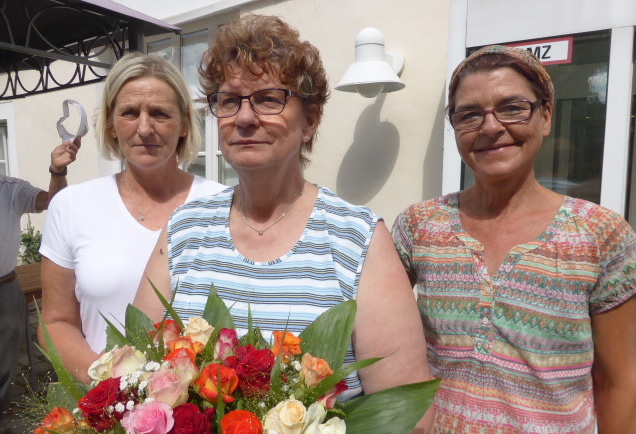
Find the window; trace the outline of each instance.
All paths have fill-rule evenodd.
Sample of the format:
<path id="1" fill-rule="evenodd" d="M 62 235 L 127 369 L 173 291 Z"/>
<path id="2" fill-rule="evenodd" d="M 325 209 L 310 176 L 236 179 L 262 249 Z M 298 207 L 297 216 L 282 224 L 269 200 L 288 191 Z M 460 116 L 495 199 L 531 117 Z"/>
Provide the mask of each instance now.
<path id="1" fill-rule="evenodd" d="M 8 164 L 8 160 L 7 137 L 7 127 L 5 123 L 0 123 L 0 175 L 9 175 Z"/>

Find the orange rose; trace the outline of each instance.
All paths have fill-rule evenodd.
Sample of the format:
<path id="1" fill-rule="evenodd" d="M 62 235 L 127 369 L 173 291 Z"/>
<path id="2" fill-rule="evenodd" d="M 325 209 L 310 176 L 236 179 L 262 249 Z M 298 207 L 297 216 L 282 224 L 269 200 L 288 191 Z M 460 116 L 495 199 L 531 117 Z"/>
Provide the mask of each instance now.
<path id="1" fill-rule="evenodd" d="M 60 407 L 55 407 L 48 416 L 44 419 L 42 423 L 34 432 L 34 434 L 47 434 L 51 432 L 62 434 L 66 434 L 75 433 L 77 426 L 77 422 L 70 412 L 64 408 Z"/>
<path id="2" fill-rule="evenodd" d="M 156 331 L 150 332 L 150 335 L 153 337 L 154 341 L 158 341 L 160 335 L 162 335 L 164 342 L 167 342 L 181 336 L 182 331 L 180 327 L 176 321 L 171 319 L 167 319 L 164 323 L 161 322 L 154 324 Z M 161 326 L 163 325 L 163 329 Z"/>
<path id="3" fill-rule="evenodd" d="M 196 355 L 202 353 L 205 347 L 201 342 L 193 341 L 191 337 L 186 336 L 184 337 L 179 337 L 175 339 L 169 341 L 165 344 L 168 346 L 169 351 L 173 351 L 177 349 L 184 348 L 188 349 Z"/>
<path id="4" fill-rule="evenodd" d="M 290 332 L 274 331 L 273 335 L 275 339 L 274 345 L 272 351 L 276 357 L 282 352 L 282 361 L 285 363 L 289 363 L 294 355 L 298 355 L 301 354 L 300 344 L 303 340 Z"/>
<path id="5" fill-rule="evenodd" d="M 263 429 L 262 424 L 256 415 L 250 411 L 242 410 L 235 410 L 228 413 L 222 418 L 221 422 L 222 434 L 263 434 Z"/>
<path id="6" fill-rule="evenodd" d="M 208 365 L 202 370 L 199 378 L 194 382 L 195 388 L 202 397 L 214 405 L 217 401 L 220 392 L 225 403 L 233 402 L 234 398 L 231 396 L 239 385 L 239 379 L 234 369 L 222 365 L 217 363 L 213 363 Z M 220 388 L 219 385 L 219 378 L 220 380 Z"/>
<path id="7" fill-rule="evenodd" d="M 308 353 L 305 353 L 302 358 L 301 365 L 301 375 L 304 379 L 305 384 L 309 387 L 313 387 L 320 383 L 324 379 L 333 374 L 333 372 L 327 361 L 315 357 Z"/>

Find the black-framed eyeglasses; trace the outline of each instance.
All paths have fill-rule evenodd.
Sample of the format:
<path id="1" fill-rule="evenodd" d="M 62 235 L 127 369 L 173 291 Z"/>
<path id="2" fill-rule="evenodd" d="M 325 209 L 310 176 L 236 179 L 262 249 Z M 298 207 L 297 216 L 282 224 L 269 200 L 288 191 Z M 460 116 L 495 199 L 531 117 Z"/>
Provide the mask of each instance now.
<path id="1" fill-rule="evenodd" d="M 484 123 L 487 114 L 492 113 L 499 122 L 503 124 L 512 124 L 526 121 L 531 119 L 536 108 L 541 105 L 542 100 L 538 100 L 533 102 L 525 100 L 508 102 L 500 105 L 492 109 L 485 110 L 481 109 L 473 109 L 457 111 L 450 113 L 449 117 L 451 125 L 456 131 L 466 131 L 480 128 Z"/>
<path id="2" fill-rule="evenodd" d="M 248 100 L 254 112 L 261 115 L 275 115 L 280 113 L 284 110 L 288 97 L 300 97 L 300 95 L 292 90 L 279 88 L 271 88 L 257 91 L 250 95 L 242 96 L 226 92 L 218 92 L 207 96 L 207 100 L 213 115 L 218 118 L 224 118 L 231 117 L 237 114 L 241 107 L 243 100 Z"/>

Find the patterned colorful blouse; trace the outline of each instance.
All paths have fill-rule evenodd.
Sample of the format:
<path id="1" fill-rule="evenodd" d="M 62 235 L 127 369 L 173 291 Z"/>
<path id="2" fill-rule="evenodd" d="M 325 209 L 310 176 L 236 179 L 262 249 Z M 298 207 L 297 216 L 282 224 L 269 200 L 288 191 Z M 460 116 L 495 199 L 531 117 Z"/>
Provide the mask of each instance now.
<path id="1" fill-rule="evenodd" d="M 546 231 L 535 240 L 513 248 L 494 276 L 489 276 L 483 255 L 483 246 L 463 230 L 458 213 L 458 192 L 414 205 L 398 216 L 393 228 L 393 236 L 402 260 L 412 280 L 417 280 L 418 304 L 425 323 L 429 362 L 433 375 L 443 380 L 435 402 L 436 433 L 594 433 L 595 421 L 591 371 L 594 358 L 590 315 L 602 313 L 620 305 L 636 294 L 636 234 L 620 215 L 590 202 L 567 197 Z"/>

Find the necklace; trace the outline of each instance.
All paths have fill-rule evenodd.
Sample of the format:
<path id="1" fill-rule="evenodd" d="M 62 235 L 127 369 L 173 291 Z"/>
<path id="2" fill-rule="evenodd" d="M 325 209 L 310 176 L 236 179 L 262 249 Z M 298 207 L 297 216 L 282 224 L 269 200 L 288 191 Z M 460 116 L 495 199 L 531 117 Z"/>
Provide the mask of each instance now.
<path id="1" fill-rule="evenodd" d="M 287 209 L 272 223 L 268 226 L 263 229 L 258 229 L 249 224 L 242 209 L 242 199 L 243 195 L 241 193 L 239 211 L 246 226 L 256 232 L 262 237 L 263 233 L 275 225 L 283 218 L 287 215 L 297 201 L 301 196 L 304 190 L 305 183 L 304 182 L 298 194 Z"/>
<path id="2" fill-rule="evenodd" d="M 123 175 L 124 182 L 127 188 L 133 204 L 136 209 L 137 216 L 136 219 L 143 222 L 146 219 L 145 214 L 147 214 L 154 206 L 154 205 L 149 207 L 146 211 L 143 211 L 138 208 L 137 201 L 134 197 L 132 193 L 132 190 L 128 182 L 127 177 L 126 175 Z"/>

